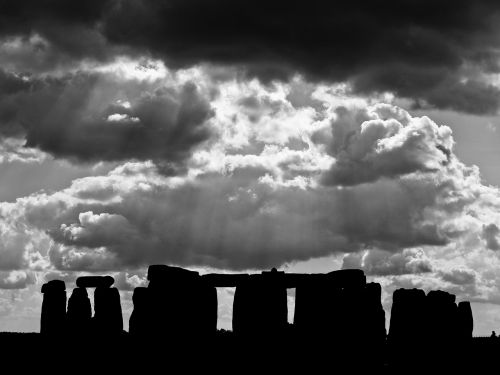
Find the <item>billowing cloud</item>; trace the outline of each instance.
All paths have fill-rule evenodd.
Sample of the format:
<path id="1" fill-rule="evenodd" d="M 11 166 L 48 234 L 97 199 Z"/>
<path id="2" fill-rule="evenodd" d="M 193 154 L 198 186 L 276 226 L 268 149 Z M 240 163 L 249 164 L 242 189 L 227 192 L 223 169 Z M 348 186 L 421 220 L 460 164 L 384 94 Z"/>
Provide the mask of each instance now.
<path id="1" fill-rule="evenodd" d="M 130 274 L 126 272 L 120 272 L 114 276 L 115 282 L 113 286 L 120 290 L 127 291 L 133 291 L 137 287 L 143 286 L 147 286 L 147 282 L 144 272 L 140 275 L 136 274 Z"/>
<path id="2" fill-rule="evenodd" d="M 476 280 L 476 275 L 474 271 L 466 269 L 454 268 L 453 269 L 441 271 L 439 273 L 443 280 L 449 282 L 453 284 L 460 285 L 474 284 Z"/>
<path id="3" fill-rule="evenodd" d="M 354 268 L 363 269 L 367 275 L 383 276 L 388 275 L 418 274 L 432 271 L 431 258 L 430 260 L 421 249 L 405 249 L 400 253 L 391 253 L 386 251 L 374 249 L 352 254 L 346 255 L 343 260 L 343 268 L 347 269 Z"/>
<path id="4" fill-rule="evenodd" d="M 12 271 L 10 272 L 0 272 L 0 289 L 23 289 L 30 285 L 35 283 L 35 278 L 32 272 L 18 271 Z"/>
<path id="5" fill-rule="evenodd" d="M 46 159 L 47 155 L 35 148 L 25 147 L 25 141 L 21 139 L 17 138 L 5 138 L 0 140 L 0 164 L 5 163 L 17 162 L 26 163 L 40 163 Z"/>
<path id="6" fill-rule="evenodd" d="M 477 168 L 466 167 L 453 154 L 451 130 L 426 118 L 413 117 L 402 109 L 389 105 L 368 106 L 358 103 L 331 104 L 312 108 L 295 108 L 288 100 L 288 92 L 284 87 L 266 88 L 257 84 L 226 83 L 219 87 L 219 93 L 212 102 L 214 117 L 210 122 L 217 136 L 196 150 L 186 163 L 187 175 L 167 177 L 156 164 L 148 161 L 126 163 L 103 175 L 77 179 L 67 188 L 57 192 L 35 194 L 3 207 L 6 223 L 20 223 L 46 236 L 48 257 L 52 266 L 59 270 L 102 271 L 134 270 L 152 263 L 169 263 L 187 266 L 207 266 L 222 269 L 259 269 L 335 254 L 349 253 L 346 262 L 356 261 L 372 275 L 395 275 L 426 273 L 434 269 L 423 247 L 439 248 L 458 244 L 460 240 L 481 235 L 485 219 L 496 222 L 490 207 L 500 202 L 497 188 L 482 186 Z M 326 183 L 342 162 L 359 154 L 371 154 L 377 168 L 369 168 L 362 163 L 353 163 L 344 169 L 352 175 L 350 183 L 343 187 Z M 241 112 L 241 106 L 252 109 L 251 113 Z M 379 156 L 385 152 L 392 153 L 391 157 Z M 346 147 L 353 152 L 341 151 Z"/>
<path id="7" fill-rule="evenodd" d="M 84 162 L 116 161 L 133 159 L 144 160 L 153 159 L 171 169 L 178 167 L 190 156 L 193 148 L 209 138 L 211 134 L 207 122 L 213 115 L 208 99 L 195 84 L 190 82 L 168 85 L 163 82 L 143 82 L 121 79 L 114 73 L 76 73 L 57 78 L 33 78 L 2 72 L 0 76 L 0 81 L 5 82 L 6 86 L 0 85 L 0 133 L 5 137 L 26 138 L 24 157 L 28 156 L 29 148 L 37 148 L 58 157 Z"/>
<path id="8" fill-rule="evenodd" d="M 336 159 L 329 173 L 324 176 L 324 183 L 334 185 L 353 185 L 376 180 L 380 178 L 398 176 L 416 172 L 427 172 L 438 171 L 441 166 L 449 163 L 452 152 L 453 141 L 451 135 L 451 129 L 446 126 L 439 126 L 427 117 L 411 118 L 406 112 L 388 105 L 377 105 L 368 112 L 362 108 L 360 112 L 350 111 L 341 107 L 336 110 L 337 117 L 332 123 L 330 152 Z"/>

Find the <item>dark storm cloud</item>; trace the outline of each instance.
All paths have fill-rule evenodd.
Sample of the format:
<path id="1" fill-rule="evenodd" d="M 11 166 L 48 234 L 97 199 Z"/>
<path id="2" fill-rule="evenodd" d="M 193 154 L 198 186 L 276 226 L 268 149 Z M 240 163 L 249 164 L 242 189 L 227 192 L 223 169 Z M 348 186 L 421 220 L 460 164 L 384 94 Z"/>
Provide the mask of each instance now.
<path id="1" fill-rule="evenodd" d="M 498 51 L 500 37 L 498 31 L 500 4 L 495 1 L 426 1 L 404 0 L 376 1 L 299 1 L 161 0 L 122 0 L 65 2 L 56 0 L 22 1 L 6 0 L 0 6 L 0 34 L 6 37 L 38 35 L 48 41 L 53 64 L 65 59 L 92 58 L 102 60 L 118 53 L 146 53 L 163 58 L 170 67 L 185 67 L 204 62 L 238 66 L 251 76 L 257 76 L 264 80 L 285 79 L 298 72 L 315 81 L 349 81 L 356 92 L 367 93 L 390 91 L 398 95 L 415 99 L 416 103 L 475 113 L 493 113 L 498 109 L 500 94 L 498 89 L 490 85 L 483 74 L 499 72 Z"/>
<path id="2" fill-rule="evenodd" d="M 469 66 L 479 67 L 482 72 L 497 72 L 499 38 L 496 34 L 499 4 L 493 1 L 472 2 L 463 0 L 454 2 L 401 0 L 385 1 L 252 1 L 236 2 L 228 0 L 208 1 L 121 1 L 107 14 L 103 27 L 105 36 L 114 43 L 145 49 L 163 58 L 173 66 L 186 66 L 201 62 L 242 65 L 250 73 L 266 80 L 274 78 L 282 79 L 298 71 L 313 80 L 351 81 L 355 91 L 372 93 L 386 90 L 404 96 L 424 101 L 433 106 L 477 113 L 488 113 L 497 111 L 500 91 L 464 70 Z"/>
<path id="3" fill-rule="evenodd" d="M 109 161 L 133 159 L 145 160 L 152 159 L 164 164 L 175 166 L 188 157 L 193 147 L 207 139 L 211 134 L 206 122 L 213 114 L 210 104 L 193 83 L 188 83 L 174 87 L 155 87 L 135 94 L 126 82 L 120 83 L 105 75 L 78 73 L 58 78 L 38 78 L 22 77 L 0 72 L 0 135 L 26 137 L 26 147 L 35 147 L 59 157 L 82 161 Z M 130 101 L 125 104 L 116 100 L 118 93 L 132 91 Z"/>
<path id="4" fill-rule="evenodd" d="M 99 23 L 103 16 L 105 10 L 110 8 L 112 1 L 106 0 L 73 1 L 55 0 L 29 0 L 25 1 L 5 0 L 0 3 L 0 35 L 7 37 L 19 36 L 27 38 L 35 33 L 50 42 L 51 46 L 38 45 L 39 52 L 48 52 L 46 64 L 57 64 L 66 59 L 78 59 L 90 57 L 102 60 L 110 54 L 110 46 L 106 44 L 105 37 L 99 32 Z M 40 51 L 40 49 L 50 49 L 50 51 Z M 48 67 L 48 65 L 42 64 L 42 66 Z M 35 64 L 40 62 L 34 61 Z"/>

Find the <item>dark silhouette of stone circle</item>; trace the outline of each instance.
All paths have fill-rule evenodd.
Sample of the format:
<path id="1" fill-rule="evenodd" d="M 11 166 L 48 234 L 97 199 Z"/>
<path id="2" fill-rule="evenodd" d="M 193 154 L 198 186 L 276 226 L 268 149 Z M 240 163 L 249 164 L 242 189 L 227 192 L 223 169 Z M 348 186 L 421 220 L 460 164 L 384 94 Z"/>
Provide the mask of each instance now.
<path id="1" fill-rule="evenodd" d="M 386 336 L 385 313 L 382 304 L 382 289 L 379 283 L 367 282 L 363 270 L 342 270 L 321 274 L 284 273 L 274 269 L 257 274 L 215 274 L 201 275 L 197 272 L 166 265 L 151 265 L 148 270 L 149 286 L 135 288 L 132 298 L 133 308 L 129 323 L 129 338 L 139 337 L 146 343 L 162 343 L 179 344 L 187 341 L 192 345 L 210 345 L 209 339 L 217 340 L 217 317 L 218 307 L 216 287 L 235 287 L 233 306 L 233 336 L 238 343 L 260 343 L 254 349 L 256 354 L 261 349 L 272 356 L 273 346 L 287 344 L 291 354 L 326 358 L 334 353 L 338 361 L 359 368 L 365 365 L 377 368 L 385 359 L 396 369 L 404 370 L 407 363 L 406 353 L 428 347 L 427 363 L 445 361 L 438 349 L 442 347 L 453 348 L 458 353 L 465 353 L 471 340 L 474 323 L 470 303 L 466 301 L 456 304 L 454 295 L 440 290 L 425 292 L 419 289 L 397 289 L 393 295 L 389 332 Z M 48 336 L 67 334 L 92 340 L 96 337 L 115 338 L 123 333 L 123 319 L 119 290 L 112 287 L 114 280 L 111 276 L 85 276 L 79 278 L 66 306 L 65 282 L 58 280 L 50 281 L 42 286 L 43 299 L 41 321 L 41 332 Z M 288 291 L 295 287 L 295 308 L 293 325 L 288 322 Z M 93 314 L 86 288 L 95 288 Z M 255 353 L 247 351 L 249 358 Z"/>

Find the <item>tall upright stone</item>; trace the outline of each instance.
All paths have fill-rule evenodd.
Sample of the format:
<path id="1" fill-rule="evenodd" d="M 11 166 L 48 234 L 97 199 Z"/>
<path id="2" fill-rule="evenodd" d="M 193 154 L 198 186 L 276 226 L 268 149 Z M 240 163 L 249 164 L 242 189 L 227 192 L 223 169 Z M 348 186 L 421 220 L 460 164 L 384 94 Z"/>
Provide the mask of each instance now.
<path id="1" fill-rule="evenodd" d="M 302 336 L 316 336 L 333 337 L 339 334 L 340 325 L 339 324 L 341 312 L 339 308 L 342 288 L 333 282 L 312 277 L 301 282 L 296 288 L 294 320 L 294 326 L 298 334 Z"/>
<path id="2" fill-rule="evenodd" d="M 363 316 L 361 320 L 364 337 L 367 341 L 373 344 L 382 345 L 385 343 L 386 336 L 385 319 L 385 313 L 381 301 L 381 285 L 377 283 L 368 283 L 364 289 L 363 296 L 363 306 L 362 308 Z"/>
<path id="3" fill-rule="evenodd" d="M 193 316 L 192 318 L 196 335 L 203 337 L 208 337 L 214 335 L 217 331 L 218 309 L 218 300 L 216 288 L 201 282 L 201 280 L 199 280 L 193 291 L 193 298 L 192 302 Z"/>
<path id="4" fill-rule="evenodd" d="M 365 297 L 365 284 L 357 283 L 345 284 L 340 294 L 339 304 L 336 309 L 339 311 L 341 325 L 337 323 L 339 327 L 338 337 L 341 342 L 359 342 L 365 335 L 363 323 L 364 317 L 364 311 L 365 305 L 364 301 Z"/>
<path id="5" fill-rule="evenodd" d="M 473 328 L 473 317 L 470 302 L 466 301 L 463 301 L 458 304 L 457 315 L 457 325 L 458 325 L 457 329 L 459 338 L 462 339 L 468 340 L 472 338 Z"/>
<path id="6" fill-rule="evenodd" d="M 96 333 L 104 335 L 117 335 L 122 333 L 123 329 L 123 322 L 121 305 L 119 292 L 117 288 L 97 287 L 94 294 L 94 312 L 93 325 Z"/>
<path id="7" fill-rule="evenodd" d="M 151 324 L 151 313 L 149 289 L 144 287 L 136 287 L 134 290 L 132 299 L 133 303 L 133 310 L 129 322 L 129 333 L 133 335 L 139 335 L 143 336 L 149 334 L 153 328 Z"/>
<path id="8" fill-rule="evenodd" d="M 66 324 L 66 289 L 64 281 L 60 280 L 52 280 L 42 286 L 41 292 L 43 293 L 43 298 L 41 316 L 41 333 L 45 335 L 55 336 L 63 334 L 65 332 Z"/>
<path id="9" fill-rule="evenodd" d="M 215 334 L 217 325 L 217 295 L 215 287 L 203 282 L 198 272 L 190 271 L 182 268 L 163 265 L 151 265 L 148 270 L 148 278 L 149 282 L 147 295 L 150 323 L 153 328 L 149 334 L 158 335 L 169 335 L 173 337 L 199 337 Z"/>
<path id="10" fill-rule="evenodd" d="M 73 291 L 68 301 L 67 317 L 68 325 L 68 329 L 71 333 L 81 335 L 90 333 L 92 313 L 91 303 L 85 288 L 78 287 L 73 289 Z"/>
<path id="11" fill-rule="evenodd" d="M 427 295 L 428 338 L 434 341 L 445 341 L 449 342 L 454 341 L 457 335 L 457 323 L 458 315 L 457 306 L 455 302 L 455 295 L 439 290 L 432 290 Z"/>
<path id="12" fill-rule="evenodd" d="M 321 336 L 337 342 L 343 342 L 348 338 L 356 338 L 363 334 L 362 323 L 364 290 L 366 283 L 366 278 L 362 270 L 336 270 L 325 275 L 310 275 L 299 284 L 296 289 L 294 324 L 295 328 L 300 335 L 311 336 Z"/>
<path id="13" fill-rule="evenodd" d="M 415 289 L 397 289 L 393 294 L 393 302 L 391 310 L 391 315 L 389 333 L 388 338 L 389 342 L 395 344 L 410 342 L 419 342 L 427 338 L 428 327 L 427 324 L 427 304 L 425 292 L 423 290 L 414 288 Z"/>
<path id="14" fill-rule="evenodd" d="M 232 318 L 233 332 L 238 335 L 247 336 L 277 335 L 283 334 L 288 325 L 287 291 L 283 279 L 283 273 L 274 269 L 270 272 L 265 272 L 260 275 L 251 275 L 236 287 L 233 304 L 233 320 Z"/>

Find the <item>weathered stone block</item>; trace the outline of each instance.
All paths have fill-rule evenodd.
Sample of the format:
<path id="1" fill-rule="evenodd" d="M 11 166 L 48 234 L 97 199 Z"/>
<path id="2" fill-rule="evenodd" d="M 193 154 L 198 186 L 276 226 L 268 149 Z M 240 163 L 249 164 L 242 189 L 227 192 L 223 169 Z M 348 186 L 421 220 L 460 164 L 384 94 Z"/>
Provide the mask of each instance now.
<path id="1" fill-rule="evenodd" d="M 114 335 L 122 333 L 123 327 L 122 308 L 121 310 L 120 295 L 117 288 L 97 287 L 94 294 L 94 312 L 93 325 L 97 334 Z"/>
<path id="2" fill-rule="evenodd" d="M 107 288 L 111 287 L 114 283 L 114 278 L 110 276 L 82 276 L 77 278 L 76 283 L 77 287 L 84 288 L 94 288 L 98 287 Z"/>
<path id="3" fill-rule="evenodd" d="M 65 332 L 66 324 L 66 294 L 64 281 L 58 280 L 54 280 L 47 283 L 42 286 L 43 299 L 41 313 L 41 328 L 40 332 L 45 335 L 60 335 Z"/>
<path id="4" fill-rule="evenodd" d="M 76 287 L 73 291 L 68 301 L 67 319 L 69 331 L 74 334 L 90 334 L 90 326 L 92 315 L 91 303 L 85 288 L 80 288 Z"/>
<path id="5" fill-rule="evenodd" d="M 457 322 L 458 326 L 457 328 L 458 334 L 461 339 L 470 339 L 472 338 L 474 322 L 473 324 L 473 317 L 470 302 L 466 301 L 463 301 L 458 304 L 457 315 Z"/>

